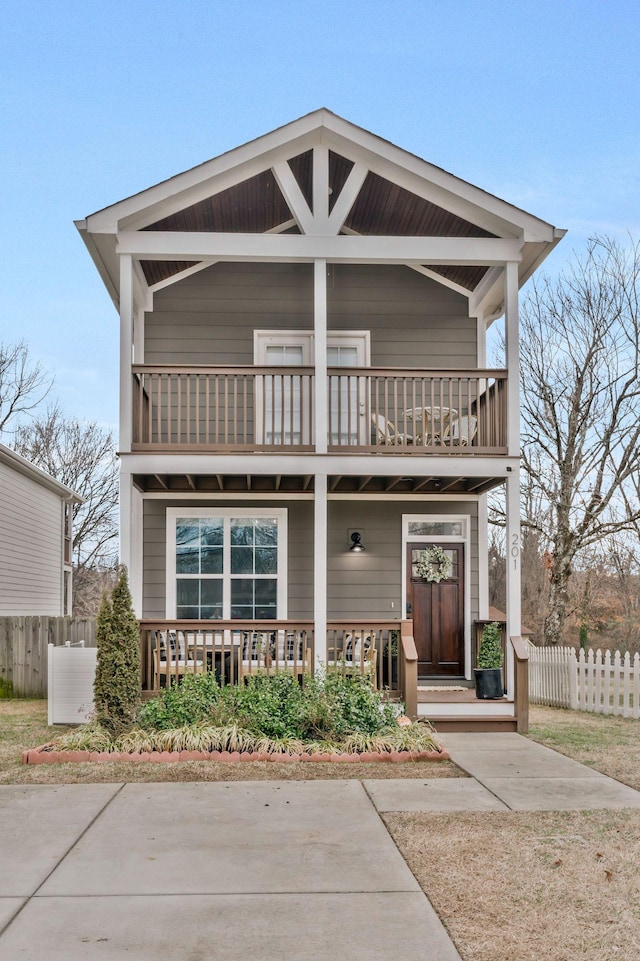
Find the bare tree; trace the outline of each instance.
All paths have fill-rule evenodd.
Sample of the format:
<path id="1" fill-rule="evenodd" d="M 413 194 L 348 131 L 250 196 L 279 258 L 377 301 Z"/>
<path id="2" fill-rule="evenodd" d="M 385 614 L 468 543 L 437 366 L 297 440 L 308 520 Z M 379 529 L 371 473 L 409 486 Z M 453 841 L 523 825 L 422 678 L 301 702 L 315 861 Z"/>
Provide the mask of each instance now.
<path id="1" fill-rule="evenodd" d="M 40 364 L 30 360 L 28 345 L 22 340 L 15 344 L 0 344 L 0 433 L 7 431 L 20 416 L 33 411 L 47 395 L 52 385 L 52 379 L 45 374 Z"/>
<path id="2" fill-rule="evenodd" d="M 547 564 L 549 581 L 544 636 L 546 644 L 560 643 L 569 602 L 568 587 L 576 554 L 619 532 L 637 530 L 640 519 L 639 477 L 640 463 L 640 244 L 631 243 L 628 249 L 605 237 L 591 240 L 585 255 L 555 282 L 546 279 L 525 298 L 522 310 L 522 398 L 524 487 L 530 491 L 524 503 L 544 505 L 542 512 L 525 511 L 524 528 L 539 533 L 541 547 L 548 543 Z"/>
<path id="3" fill-rule="evenodd" d="M 74 506 L 73 529 L 73 550 L 74 566 L 78 569 L 109 568 L 113 566 L 116 557 L 117 541 L 118 470 L 114 434 L 95 423 L 65 416 L 57 406 L 49 408 L 44 416 L 18 428 L 14 445 L 17 452 L 78 493 L 84 500 L 84 504 Z"/>

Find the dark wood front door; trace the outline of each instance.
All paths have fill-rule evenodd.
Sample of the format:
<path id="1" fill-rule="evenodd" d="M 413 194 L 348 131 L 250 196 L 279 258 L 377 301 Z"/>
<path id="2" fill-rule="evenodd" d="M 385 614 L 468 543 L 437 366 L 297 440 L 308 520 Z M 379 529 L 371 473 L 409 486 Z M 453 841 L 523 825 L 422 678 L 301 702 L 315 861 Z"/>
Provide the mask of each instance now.
<path id="1" fill-rule="evenodd" d="M 422 676 L 431 675 L 464 676 L 464 544 L 438 544 L 451 559 L 452 567 L 450 576 L 438 583 L 429 581 L 418 575 L 416 566 L 424 551 L 435 546 L 433 542 L 424 542 L 407 544 L 407 602 L 411 605 L 409 617 L 413 618 L 413 630 L 418 656 L 418 673 Z"/>

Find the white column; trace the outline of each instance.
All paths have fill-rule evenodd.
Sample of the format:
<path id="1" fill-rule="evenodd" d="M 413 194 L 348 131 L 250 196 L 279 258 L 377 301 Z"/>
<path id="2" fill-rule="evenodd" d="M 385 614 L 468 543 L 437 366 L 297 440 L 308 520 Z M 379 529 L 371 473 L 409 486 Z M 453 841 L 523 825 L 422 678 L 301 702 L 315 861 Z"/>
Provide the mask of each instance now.
<path id="1" fill-rule="evenodd" d="M 325 259 L 314 260 L 314 323 L 315 357 L 315 437 L 316 453 L 323 454 L 327 452 L 327 435 L 328 431 L 327 414 L 328 403 L 327 366 L 327 264 Z"/>
<path id="2" fill-rule="evenodd" d="M 507 637 L 520 636 L 521 632 L 521 542 L 520 519 L 520 480 L 517 468 L 507 476 L 506 491 L 506 623 Z M 510 644 L 507 642 L 507 656 L 506 675 L 508 694 L 513 695 L 513 654 Z"/>
<path id="3" fill-rule="evenodd" d="M 145 318 L 145 313 L 144 308 L 140 307 L 135 312 L 133 331 L 133 362 L 136 364 L 144 364 Z"/>
<path id="4" fill-rule="evenodd" d="M 329 230 L 328 222 L 329 192 L 329 148 L 323 145 L 317 145 L 313 151 L 313 217 L 314 221 L 313 228 L 315 234 L 326 235 Z"/>
<path id="5" fill-rule="evenodd" d="M 134 486 L 132 475 L 121 468 L 120 479 L 120 562 L 127 567 L 134 611 L 137 617 L 142 617 L 143 593 L 143 496 Z"/>
<path id="6" fill-rule="evenodd" d="M 314 512 L 314 626 L 315 648 L 315 664 L 317 670 L 327 659 L 327 521 L 328 517 L 327 506 L 327 474 L 315 474 Z"/>
<path id="7" fill-rule="evenodd" d="M 488 557 L 488 518 L 487 495 L 482 493 L 478 498 L 478 516 L 477 520 L 478 528 L 478 585 L 479 597 L 478 614 L 480 620 L 488 620 L 489 594 Z"/>
<path id="8" fill-rule="evenodd" d="M 120 410 L 119 433 L 119 452 L 130 452 L 132 439 L 132 375 L 133 315 L 134 311 L 133 296 L 133 270 L 132 257 L 128 255 L 120 255 Z"/>
<path id="9" fill-rule="evenodd" d="M 518 264 L 514 262 L 508 262 L 505 266 L 505 324 L 506 358 L 508 373 L 507 409 L 508 452 L 510 456 L 520 456 L 520 415 L 519 392 L 520 361 L 519 354 L 519 321 L 518 298 Z"/>

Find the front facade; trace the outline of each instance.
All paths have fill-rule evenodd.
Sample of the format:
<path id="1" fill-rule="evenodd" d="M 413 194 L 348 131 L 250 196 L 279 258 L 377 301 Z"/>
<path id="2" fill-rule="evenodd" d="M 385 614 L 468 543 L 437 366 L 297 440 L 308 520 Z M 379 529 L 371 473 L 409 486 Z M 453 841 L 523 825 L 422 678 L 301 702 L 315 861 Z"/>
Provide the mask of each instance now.
<path id="1" fill-rule="evenodd" d="M 72 523 L 73 505 L 82 501 L 76 493 L 5 446 L 0 444 L 0 591 L 0 616 L 60 616 L 72 613 Z"/>
<path id="2" fill-rule="evenodd" d="M 417 704 L 417 686 L 466 686 L 473 675 L 476 621 L 487 618 L 486 492 L 499 484 L 507 487 L 508 589 L 506 637 L 520 636 L 519 508 L 518 290 L 562 236 L 562 232 L 322 109 L 252 142 L 87 218 L 77 225 L 121 315 L 121 554 L 129 568 L 134 604 L 148 636 L 189 627 L 202 646 L 179 654 L 183 666 L 241 669 L 252 661 L 247 638 L 267 637 L 275 659 L 344 665 L 362 640 L 360 656 L 381 686 L 398 687 L 416 712 L 444 718 L 488 713 L 480 703 Z M 485 352 L 487 324 L 506 314 L 507 368 L 487 370 Z M 506 700 L 490 706 L 491 717 L 515 718 L 514 648 L 507 642 Z M 147 656 L 149 687 L 162 683 L 159 652 Z"/>

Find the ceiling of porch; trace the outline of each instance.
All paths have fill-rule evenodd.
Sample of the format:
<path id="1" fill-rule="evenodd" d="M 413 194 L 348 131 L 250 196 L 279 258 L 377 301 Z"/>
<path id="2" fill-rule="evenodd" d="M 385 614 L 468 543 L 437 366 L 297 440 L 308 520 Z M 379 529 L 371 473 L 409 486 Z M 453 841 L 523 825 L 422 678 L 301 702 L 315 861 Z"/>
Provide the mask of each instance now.
<path id="1" fill-rule="evenodd" d="M 136 474 L 133 481 L 139 490 L 146 493 L 209 493 L 213 494 L 226 493 L 281 494 L 314 493 L 314 477 L 308 474 L 292 475 L 219 474 L 203 475 L 181 474 Z M 484 477 L 392 476 L 378 475 L 374 476 L 334 475 L 328 478 L 328 493 L 373 494 L 384 496 L 388 494 L 480 494 L 504 483 L 504 477 Z"/>

